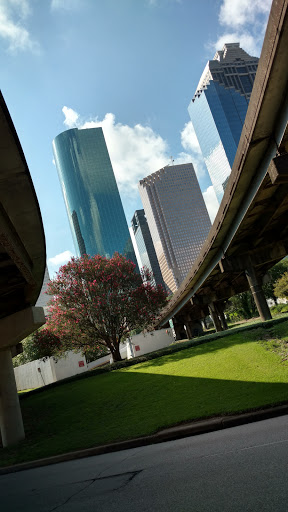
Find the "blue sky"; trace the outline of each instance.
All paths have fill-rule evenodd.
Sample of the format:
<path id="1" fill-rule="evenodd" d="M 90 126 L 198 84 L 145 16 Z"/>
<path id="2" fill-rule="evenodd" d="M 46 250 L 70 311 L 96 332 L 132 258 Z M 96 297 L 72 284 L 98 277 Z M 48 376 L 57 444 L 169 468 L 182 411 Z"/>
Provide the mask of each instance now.
<path id="1" fill-rule="evenodd" d="M 48 267 L 51 274 L 75 252 L 56 169 L 53 163 L 52 139 L 67 128 L 102 126 L 129 226 L 135 209 L 142 208 L 137 187 L 138 180 L 169 163 L 171 155 L 176 163 L 193 162 L 208 209 L 213 220 L 217 209 L 217 204 L 188 115 L 187 109 L 206 63 L 225 42 L 239 42 L 249 54 L 259 56 L 272 0 L 100 0 L 0 0 L 0 15 L 1 89 L 14 123 L 24 151 L 40 204 L 46 237 Z"/>

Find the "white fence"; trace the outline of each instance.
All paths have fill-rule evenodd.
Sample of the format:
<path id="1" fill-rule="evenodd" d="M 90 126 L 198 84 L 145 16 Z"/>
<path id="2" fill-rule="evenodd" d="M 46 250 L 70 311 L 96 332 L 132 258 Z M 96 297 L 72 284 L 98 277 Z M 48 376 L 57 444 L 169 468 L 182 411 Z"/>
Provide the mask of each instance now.
<path id="1" fill-rule="evenodd" d="M 86 358 L 79 353 L 67 352 L 66 356 L 56 361 L 52 357 L 45 360 L 36 360 L 14 368 L 16 383 L 18 391 L 40 387 L 74 375 L 88 371 L 112 360 L 111 354 L 89 363 L 86 362 Z M 125 346 L 121 345 L 120 352 L 123 359 L 127 358 L 129 359 L 136 356 L 141 355 L 169 346 L 174 340 L 171 328 L 139 334 L 132 336 L 131 342 L 127 341 Z"/>
<path id="2" fill-rule="evenodd" d="M 77 354 L 73 352 L 68 352 L 66 356 L 60 359 L 56 362 L 53 358 L 49 358 L 44 361 L 38 360 L 27 363 L 18 367 L 14 368 L 16 383 L 18 391 L 27 389 L 31 389 L 43 386 L 74 375 L 84 372 L 88 370 L 86 359 L 81 354 Z"/>
<path id="3" fill-rule="evenodd" d="M 40 387 L 77 374 L 96 368 L 101 365 L 112 361 L 111 354 L 89 363 L 86 362 L 86 358 L 79 353 L 69 352 L 65 355 L 67 356 L 55 361 L 52 356 L 44 361 L 38 360 L 27 363 L 18 367 L 14 368 L 16 383 L 18 391 Z M 123 360 L 127 357 L 127 350 L 126 345 L 120 345 L 120 353 Z"/>
<path id="4" fill-rule="evenodd" d="M 167 329 L 163 329 L 140 334 L 132 336 L 131 343 L 128 339 L 126 343 L 127 349 L 127 357 L 128 359 L 149 353 L 168 346 L 174 342 L 173 331 L 169 328 Z"/>

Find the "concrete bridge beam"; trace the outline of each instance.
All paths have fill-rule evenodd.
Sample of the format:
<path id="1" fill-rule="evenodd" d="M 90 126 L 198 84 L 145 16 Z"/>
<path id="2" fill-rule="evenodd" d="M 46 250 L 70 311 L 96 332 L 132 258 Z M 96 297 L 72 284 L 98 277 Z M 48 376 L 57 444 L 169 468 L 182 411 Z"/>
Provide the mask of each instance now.
<path id="1" fill-rule="evenodd" d="M 218 312 L 218 315 L 220 319 L 223 330 L 227 330 L 228 328 L 227 322 L 224 313 L 224 306 L 223 302 L 217 302 L 216 304 L 216 308 Z"/>
<path id="2" fill-rule="evenodd" d="M 221 271 L 223 272 L 229 270 L 234 272 L 244 270 L 251 291 L 257 308 L 260 316 L 263 321 L 271 319 L 271 314 L 265 297 L 260 283 L 259 282 L 255 270 L 255 260 L 256 254 L 248 254 L 233 258 L 226 258 L 221 261 Z M 275 251 L 279 251 L 282 247 L 282 243 L 278 244 L 275 244 L 274 253 L 275 258 Z M 262 252 L 266 257 L 266 261 L 268 260 L 267 249 L 263 248 Z M 259 256 L 260 254 L 258 250 L 258 256 L 257 263 L 259 260 Z M 268 248 L 273 252 L 273 247 Z M 285 248 L 284 250 L 283 254 L 285 254 Z"/>
<path id="3" fill-rule="evenodd" d="M 45 323 L 45 318 L 43 308 L 39 307 L 29 307 L 1 319 L 0 320 L 0 330 L 1 334 L 0 345 L 0 428 L 2 439 L 3 447 L 7 447 L 11 445 L 15 444 L 25 438 L 25 435 L 15 378 L 11 352 L 18 343 L 35 330 Z"/>
<path id="4" fill-rule="evenodd" d="M 191 339 L 198 336 L 202 333 L 203 333 L 203 328 L 200 320 L 189 320 L 185 318 L 185 323 L 187 335 L 188 338 Z"/>
<path id="5" fill-rule="evenodd" d="M 176 341 L 187 338 L 186 337 L 186 333 L 184 328 L 184 324 L 182 325 L 177 324 L 175 325 L 174 323 L 174 328 L 176 336 Z"/>
<path id="6" fill-rule="evenodd" d="M 0 351 L 0 425 L 3 447 L 7 447 L 16 443 L 24 439 L 25 435 L 20 405 L 16 385 L 12 360 L 11 350 L 8 348 L 5 350 Z"/>
<path id="7" fill-rule="evenodd" d="M 182 315 L 181 317 L 177 316 L 179 317 L 173 317 L 173 324 L 176 336 L 176 340 L 186 339 L 187 337 L 186 331 L 184 325 L 184 321 Z"/>
<path id="8" fill-rule="evenodd" d="M 271 313 L 269 308 L 261 286 L 258 281 L 254 268 L 251 262 L 247 261 L 245 273 L 257 308 L 259 313 L 260 318 L 264 321 L 268 320 L 272 318 Z"/>
<path id="9" fill-rule="evenodd" d="M 218 314 L 217 306 L 215 302 L 211 302 L 208 307 L 209 307 L 209 312 L 211 316 L 216 332 L 219 332 L 224 330 L 222 326 L 221 321 Z"/>

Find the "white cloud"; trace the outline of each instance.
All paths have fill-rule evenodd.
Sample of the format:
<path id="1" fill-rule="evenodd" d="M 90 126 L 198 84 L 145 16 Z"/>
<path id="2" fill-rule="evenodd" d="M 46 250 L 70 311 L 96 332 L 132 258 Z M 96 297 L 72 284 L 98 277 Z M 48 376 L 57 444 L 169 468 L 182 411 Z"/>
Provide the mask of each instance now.
<path id="1" fill-rule="evenodd" d="M 116 122 L 114 114 L 110 113 L 106 114 L 103 120 L 95 119 L 84 122 L 76 111 L 65 106 L 62 110 L 65 117 L 64 124 L 68 127 L 89 128 L 102 127 L 112 163 L 118 185 L 122 196 L 133 198 L 138 188 L 138 181 L 144 177 L 156 171 L 165 165 L 171 163 L 171 153 L 168 144 L 159 134 L 155 133 L 151 127 L 138 124 L 131 126 Z M 202 158 L 199 153 L 199 149 L 196 145 L 189 122 L 183 129 L 182 144 L 189 152 L 181 152 L 174 157 L 174 164 L 193 162 L 197 175 L 203 175 L 203 165 L 200 161 Z M 189 133 L 192 133 L 192 140 L 189 142 Z"/>
<path id="2" fill-rule="evenodd" d="M 222 25 L 226 25 L 232 27 L 236 27 L 243 26 L 247 24 L 254 24 L 260 14 L 261 15 L 267 16 L 270 10 L 272 0 L 224 0 L 220 8 L 219 21 Z"/>
<path id="3" fill-rule="evenodd" d="M 185 124 L 185 125 L 181 133 L 181 142 L 184 149 L 190 151 L 201 154 L 201 150 L 191 121 L 190 121 Z"/>
<path id="4" fill-rule="evenodd" d="M 230 43 L 239 42 L 241 48 L 243 48 L 246 52 L 252 56 L 259 56 L 261 49 L 260 47 L 262 42 L 259 37 L 255 38 L 254 36 L 249 33 L 245 32 L 228 32 L 219 37 L 217 41 L 213 44 L 213 48 L 217 51 L 222 49 L 225 43 Z"/>
<path id="5" fill-rule="evenodd" d="M 0 37 L 8 42 L 8 51 L 15 54 L 21 51 L 30 51 L 34 53 L 39 53 L 39 44 L 31 38 L 30 34 L 25 27 L 25 21 L 31 13 L 30 5 L 28 0 L 0 0 Z"/>
<path id="6" fill-rule="evenodd" d="M 65 106 L 62 108 L 62 112 L 63 112 L 65 117 L 64 124 L 69 128 L 73 128 L 77 127 L 77 122 L 79 118 L 79 115 L 72 109 Z"/>
<path id="7" fill-rule="evenodd" d="M 58 267 L 66 263 L 70 260 L 73 255 L 73 254 L 71 251 L 67 250 L 53 257 L 48 259 L 48 264 L 49 264 L 55 267 Z"/>
<path id="8" fill-rule="evenodd" d="M 180 134 L 182 147 L 187 151 L 185 152 L 179 153 L 175 160 L 175 163 L 179 163 L 192 162 L 198 179 L 205 176 L 206 172 L 206 168 L 200 147 L 191 120 L 185 124 L 183 129 Z"/>
<path id="9" fill-rule="evenodd" d="M 221 50 L 223 46 L 226 42 L 240 42 L 240 46 L 246 51 L 253 56 L 259 56 L 261 51 L 262 44 L 272 0 L 223 0 L 219 13 L 219 23 L 224 27 L 225 32 L 218 37 L 217 41 L 210 45 L 215 50 Z"/>
<path id="10" fill-rule="evenodd" d="M 219 208 L 219 204 L 214 190 L 213 186 L 211 185 L 204 191 L 203 196 L 208 212 L 211 222 L 213 223 Z"/>

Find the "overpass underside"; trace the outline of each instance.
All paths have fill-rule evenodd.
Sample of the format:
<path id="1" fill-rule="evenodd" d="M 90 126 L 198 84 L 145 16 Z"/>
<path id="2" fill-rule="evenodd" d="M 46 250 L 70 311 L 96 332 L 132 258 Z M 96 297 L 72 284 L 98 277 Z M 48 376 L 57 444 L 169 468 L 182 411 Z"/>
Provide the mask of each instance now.
<path id="1" fill-rule="evenodd" d="M 25 158 L 16 132 L 4 100 L 0 92 L 0 180 L 1 184 L 0 191 L 0 427 L 3 447 L 8 446 L 17 442 L 25 437 L 24 430 L 14 374 L 12 358 L 20 348 L 20 343 L 26 336 L 45 323 L 43 308 L 37 308 L 33 307 L 39 295 L 44 275 L 46 261 L 45 238 L 39 206 Z"/>
<path id="2" fill-rule="evenodd" d="M 210 314 L 212 318 L 217 331 L 227 328 L 223 311 L 227 300 L 232 296 L 244 291 L 251 290 L 260 315 L 263 320 L 271 318 L 261 286 L 269 269 L 288 254 L 288 155 L 284 154 L 272 160 L 269 170 L 260 187 L 245 216 L 245 222 L 240 225 L 235 240 L 212 271 L 203 284 L 173 317 L 178 336 L 184 335 L 183 324 L 188 332 L 189 337 L 193 337 L 193 333 L 197 330 L 197 320 L 202 319 Z M 221 250 L 221 244 L 214 247 L 211 256 Z M 276 166 L 280 166 L 284 172 L 278 173 Z"/>
<path id="3" fill-rule="evenodd" d="M 271 267 L 288 254 L 288 247 L 288 128 L 288 68 L 287 63 L 288 25 L 287 0 L 273 2 L 254 85 L 244 125 L 232 170 L 219 211 L 201 253 L 186 278 L 161 314 L 156 326 L 166 326 L 172 317 L 178 337 L 184 336 L 183 325 L 185 324 L 188 336 L 192 337 L 199 327 L 199 320 L 210 314 L 217 330 L 226 329 L 226 324 L 223 309 L 226 300 L 235 294 L 251 289 L 260 315 L 263 320 L 270 318 L 270 312 L 261 288 L 264 276 Z"/>

